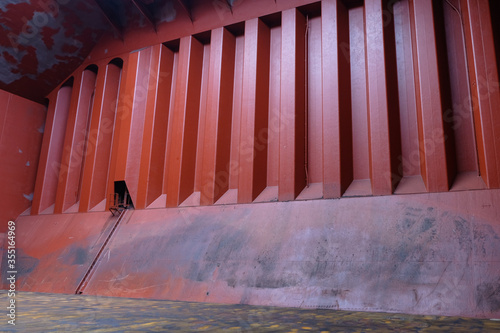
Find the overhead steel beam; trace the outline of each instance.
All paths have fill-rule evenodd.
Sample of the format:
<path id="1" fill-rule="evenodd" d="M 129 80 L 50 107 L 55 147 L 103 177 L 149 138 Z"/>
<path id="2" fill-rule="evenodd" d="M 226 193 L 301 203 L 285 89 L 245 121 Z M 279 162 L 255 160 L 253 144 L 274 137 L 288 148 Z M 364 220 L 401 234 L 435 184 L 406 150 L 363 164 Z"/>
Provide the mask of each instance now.
<path id="1" fill-rule="evenodd" d="M 191 22 L 193 22 L 193 19 L 192 12 L 189 5 L 183 0 L 177 0 L 178 2 L 181 6 L 186 12 L 187 13 L 189 18 L 190 18 Z"/>
<path id="2" fill-rule="evenodd" d="M 147 7 L 141 2 L 137 0 L 131 0 L 132 2 L 140 12 L 151 24 L 152 25 L 155 32 L 157 31 L 157 28 L 156 21 L 153 15 Z"/>
<path id="3" fill-rule="evenodd" d="M 122 31 L 120 28 L 111 18 L 106 12 L 98 0 L 94 0 L 97 6 L 103 14 L 108 22 L 112 27 L 118 35 L 119 38 L 123 41 L 124 41 L 124 39 Z"/>

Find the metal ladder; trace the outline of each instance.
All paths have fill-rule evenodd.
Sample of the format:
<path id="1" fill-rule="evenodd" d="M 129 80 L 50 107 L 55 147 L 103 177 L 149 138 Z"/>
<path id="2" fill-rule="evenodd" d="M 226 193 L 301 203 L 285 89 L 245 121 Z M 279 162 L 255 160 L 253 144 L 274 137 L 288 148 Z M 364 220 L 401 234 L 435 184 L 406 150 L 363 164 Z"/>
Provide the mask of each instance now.
<path id="1" fill-rule="evenodd" d="M 127 208 L 123 207 L 119 207 L 113 212 L 112 210 L 113 217 L 118 217 L 113 226 L 111 230 L 104 241 L 96 255 L 91 264 L 87 270 L 83 278 L 76 289 L 75 294 L 82 294 L 87 286 L 95 271 L 96 265 L 108 244 L 113 235 L 117 229 L 120 223 L 123 221 L 127 214 Z M 119 215 L 115 215 L 116 212 Z"/>

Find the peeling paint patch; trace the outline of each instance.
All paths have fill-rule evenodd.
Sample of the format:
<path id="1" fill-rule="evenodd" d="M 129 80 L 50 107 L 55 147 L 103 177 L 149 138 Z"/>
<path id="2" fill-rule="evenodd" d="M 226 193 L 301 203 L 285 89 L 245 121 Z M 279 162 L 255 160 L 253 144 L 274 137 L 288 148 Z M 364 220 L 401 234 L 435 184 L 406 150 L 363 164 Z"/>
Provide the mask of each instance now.
<path id="1" fill-rule="evenodd" d="M 32 193 L 28 195 L 24 194 L 23 193 L 23 197 L 29 201 L 32 201 L 34 196 L 34 193 Z"/>
<path id="2" fill-rule="evenodd" d="M 0 28 L 5 35 L 0 40 L 0 70 L 0 89 L 14 92 L 23 97 L 41 102 L 46 95 L 65 77 L 73 71 L 81 62 L 98 40 L 107 27 L 103 15 L 93 10 L 86 0 L 77 0 L 73 1 L 63 0 L 51 1 L 13 0 L 0 0 Z M 41 88 L 35 90 L 31 88 L 35 83 Z"/>
<path id="3" fill-rule="evenodd" d="M 26 162 L 26 166 L 30 167 L 28 166 L 30 166 L 30 162 L 28 161 Z"/>
<path id="4" fill-rule="evenodd" d="M 46 124 L 42 124 L 37 130 L 38 132 L 43 134 L 44 133 L 45 125 Z"/>
<path id="5" fill-rule="evenodd" d="M 168 1 L 161 10 L 161 14 L 160 15 L 161 19 L 159 23 L 167 22 L 171 22 L 175 20 L 177 13 L 175 9 L 172 1 Z"/>
<path id="6" fill-rule="evenodd" d="M 3 0 L 1 1 L 0 2 L 0 11 L 1 9 L 4 13 L 6 10 L 8 5 L 16 5 L 20 3 L 26 3 L 30 4 L 31 3 L 30 0 Z"/>
<path id="7" fill-rule="evenodd" d="M 18 152 L 21 154 L 24 152 L 20 149 L 18 149 Z"/>

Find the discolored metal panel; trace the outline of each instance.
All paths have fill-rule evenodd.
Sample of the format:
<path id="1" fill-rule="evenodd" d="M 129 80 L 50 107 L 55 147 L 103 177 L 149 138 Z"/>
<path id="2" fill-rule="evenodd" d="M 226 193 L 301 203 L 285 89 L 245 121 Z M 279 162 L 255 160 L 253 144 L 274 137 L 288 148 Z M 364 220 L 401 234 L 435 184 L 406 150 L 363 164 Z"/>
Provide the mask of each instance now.
<path id="1" fill-rule="evenodd" d="M 498 270 L 500 250 L 498 216 L 499 190 L 485 190 L 435 194 L 320 200 L 257 204 L 135 211 L 128 223 L 122 224 L 106 251 L 86 289 L 89 294 L 160 299 L 302 307 L 332 307 L 338 309 L 370 311 L 394 311 L 417 314 L 435 314 L 490 318 L 500 315 L 495 298 L 487 295 L 498 286 Z"/>

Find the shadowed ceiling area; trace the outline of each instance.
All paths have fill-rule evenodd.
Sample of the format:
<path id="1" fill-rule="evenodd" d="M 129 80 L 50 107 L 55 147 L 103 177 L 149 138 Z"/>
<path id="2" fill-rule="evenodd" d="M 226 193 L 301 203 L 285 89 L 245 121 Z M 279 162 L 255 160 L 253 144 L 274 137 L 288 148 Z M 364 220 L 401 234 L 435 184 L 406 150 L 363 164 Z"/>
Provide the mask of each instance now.
<path id="1" fill-rule="evenodd" d="M 72 73 L 83 61 L 106 31 L 114 33 L 115 37 L 121 39 L 126 28 L 150 26 L 156 30 L 157 24 L 167 21 L 172 14 L 173 3 L 180 4 L 191 16 L 191 2 L 183 0 L 37 0 L 0 0 L 0 25 L 2 33 L 0 35 L 0 89 L 13 93 L 37 102 L 42 102 L 45 96 Z"/>
<path id="2" fill-rule="evenodd" d="M 39 102 L 57 85 L 77 68 L 104 32 L 108 28 L 103 14 L 95 10 L 95 3 L 91 0 L 0 0 L 0 24 L 2 31 L 0 38 L 0 88 L 23 97 Z"/>

